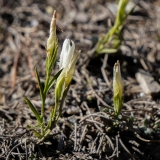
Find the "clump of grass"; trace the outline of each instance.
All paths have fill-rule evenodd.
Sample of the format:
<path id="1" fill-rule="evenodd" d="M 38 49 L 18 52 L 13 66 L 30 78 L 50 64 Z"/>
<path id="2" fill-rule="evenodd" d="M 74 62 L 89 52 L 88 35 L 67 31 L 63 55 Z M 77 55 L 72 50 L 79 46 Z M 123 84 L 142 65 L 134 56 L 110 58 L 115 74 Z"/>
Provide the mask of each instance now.
<path id="1" fill-rule="evenodd" d="M 130 10 L 127 14 L 126 9 L 126 7 L 129 1 L 130 0 L 119 0 L 118 6 L 118 10 L 114 25 L 107 33 L 106 35 L 103 35 L 100 37 L 96 46 L 96 54 L 101 54 L 105 53 L 109 54 L 110 53 L 114 53 L 118 51 L 122 40 L 122 37 L 121 32 L 125 22 L 128 16 L 133 10 L 134 8 Z"/>
<path id="2" fill-rule="evenodd" d="M 80 51 L 75 51 L 75 46 L 74 42 L 68 39 L 64 41 L 60 57 L 59 68 L 59 69 L 58 73 L 53 76 L 52 75 L 53 68 L 55 64 L 57 58 L 58 50 L 58 41 L 56 35 L 56 11 L 54 11 L 54 12 L 50 27 L 50 33 L 49 37 L 47 41 L 47 45 L 46 50 L 47 50 L 46 65 L 46 71 L 44 87 L 42 87 L 42 84 L 40 80 L 39 74 L 36 68 L 35 69 L 36 76 L 39 88 L 41 101 L 42 101 L 41 111 L 40 115 L 39 113 L 35 107 L 29 99 L 25 97 L 25 100 L 28 105 L 32 111 L 36 118 L 38 123 L 36 126 L 32 126 L 28 125 L 28 126 L 34 133 L 36 137 L 40 139 L 38 143 L 42 142 L 48 135 L 55 126 L 59 117 L 61 115 L 65 98 L 69 89 L 73 74 L 74 74 L 75 67 Z M 55 106 L 52 108 L 48 122 L 44 122 L 45 106 L 45 101 L 48 93 L 55 83 L 56 83 L 55 88 L 55 98 L 54 96 L 55 102 Z"/>

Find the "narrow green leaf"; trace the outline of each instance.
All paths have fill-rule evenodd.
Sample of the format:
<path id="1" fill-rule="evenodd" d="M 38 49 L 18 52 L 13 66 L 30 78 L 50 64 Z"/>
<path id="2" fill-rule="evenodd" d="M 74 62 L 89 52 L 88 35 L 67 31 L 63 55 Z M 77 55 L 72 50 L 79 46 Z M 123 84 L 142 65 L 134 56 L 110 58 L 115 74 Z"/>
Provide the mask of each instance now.
<path id="1" fill-rule="evenodd" d="M 40 80 L 38 72 L 36 67 L 35 66 L 35 71 L 38 84 L 40 92 L 41 100 L 44 101 L 44 98 L 42 86 Z"/>
<path id="2" fill-rule="evenodd" d="M 54 84 L 55 80 L 58 78 L 61 73 L 63 69 L 62 69 L 57 72 L 59 73 L 55 73 L 57 74 L 53 77 L 51 79 L 48 85 L 48 87 L 47 85 L 44 91 L 44 94 L 47 95 L 47 94 Z"/>
<path id="3" fill-rule="evenodd" d="M 111 54 L 117 52 L 117 49 L 111 48 L 106 49 L 108 48 L 106 48 L 102 50 L 98 53 L 100 54 L 105 53 Z"/>
<path id="4" fill-rule="evenodd" d="M 26 98 L 24 98 L 26 102 L 34 114 L 39 123 L 42 123 L 42 119 L 41 119 L 39 114 L 35 107 L 33 105 L 30 100 L 25 97 Z"/>

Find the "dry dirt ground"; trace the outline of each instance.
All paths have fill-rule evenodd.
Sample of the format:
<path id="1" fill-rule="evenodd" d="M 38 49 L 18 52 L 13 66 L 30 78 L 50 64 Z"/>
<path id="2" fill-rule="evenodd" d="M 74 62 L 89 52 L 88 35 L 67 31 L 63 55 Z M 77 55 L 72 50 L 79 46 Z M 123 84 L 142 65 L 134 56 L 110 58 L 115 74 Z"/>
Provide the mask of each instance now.
<path id="1" fill-rule="evenodd" d="M 114 23 L 117 9 L 115 1 L 99 0 L 48 0 L 44 1 L 40 0 L 0 0 L 0 159 L 16 159 L 25 160 L 32 159 L 36 160 L 43 159 L 82 160 L 86 159 L 91 160 L 105 159 L 112 160 L 116 159 L 125 160 L 133 159 L 138 160 L 160 160 L 160 93 L 150 94 L 146 94 L 144 89 L 140 85 L 136 78 L 136 74 L 142 70 L 150 74 L 152 78 L 151 83 L 151 91 L 159 88 L 160 79 L 160 2 L 151 0 L 137 1 L 138 4 L 135 10 L 128 18 L 123 29 L 121 46 L 118 52 L 114 54 L 105 54 L 97 56 L 92 52 L 98 38 L 102 33 L 106 33 Z M 60 52 L 63 40 L 70 37 L 75 43 L 77 48 L 81 53 L 67 98 L 63 109 L 63 113 L 56 126 L 45 142 L 37 145 L 33 135 L 31 131 L 26 128 L 27 124 L 33 125 L 36 124 L 35 118 L 24 101 L 25 96 L 32 100 L 37 109 L 40 110 L 41 103 L 36 80 L 33 68 L 36 66 L 40 74 L 42 82 L 44 82 L 46 53 L 45 48 L 49 32 L 50 23 L 54 9 L 57 9 L 57 35 L 59 42 L 59 52 Z M 116 125 L 112 110 L 107 107 L 113 107 L 112 93 L 113 65 L 118 60 L 120 60 L 124 87 L 124 105 L 122 110 L 122 114 Z M 53 90 L 48 95 L 46 102 L 46 120 L 49 115 L 51 109 L 54 105 Z M 57 64 L 54 71 L 57 72 Z M 157 86 L 154 87 L 155 82 Z"/>

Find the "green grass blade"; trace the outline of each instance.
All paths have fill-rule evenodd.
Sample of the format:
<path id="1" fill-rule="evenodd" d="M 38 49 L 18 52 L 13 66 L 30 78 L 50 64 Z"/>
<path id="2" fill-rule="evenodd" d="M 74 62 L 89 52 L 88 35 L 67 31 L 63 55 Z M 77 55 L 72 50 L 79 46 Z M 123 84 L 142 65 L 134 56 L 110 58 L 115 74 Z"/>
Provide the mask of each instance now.
<path id="1" fill-rule="evenodd" d="M 25 97 L 26 98 L 24 98 L 26 102 L 34 114 L 36 118 L 39 123 L 42 123 L 42 119 L 41 119 L 39 114 L 35 107 L 34 106 L 31 102 L 30 100 Z"/>

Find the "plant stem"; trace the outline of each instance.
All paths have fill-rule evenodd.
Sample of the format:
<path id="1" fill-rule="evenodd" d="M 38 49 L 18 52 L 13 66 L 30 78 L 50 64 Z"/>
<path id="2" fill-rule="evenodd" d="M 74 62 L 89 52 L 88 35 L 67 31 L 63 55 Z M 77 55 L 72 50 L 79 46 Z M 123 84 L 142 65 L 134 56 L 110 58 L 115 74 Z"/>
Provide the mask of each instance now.
<path id="1" fill-rule="evenodd" d="M 42 101 L 41 114 L 42 122 L 44 119 L 45 106 L 46 92 L 47 88 L 50 78 L 50 77 L 47 73 L 46 81 L 45 82 L 45 86 L 43 92 L 44 97 L 43 97 Z M 43 123 L 41 129 L 41 133 L 43 137 L 45 133 L 44 128 L 44 123 Z"/>

